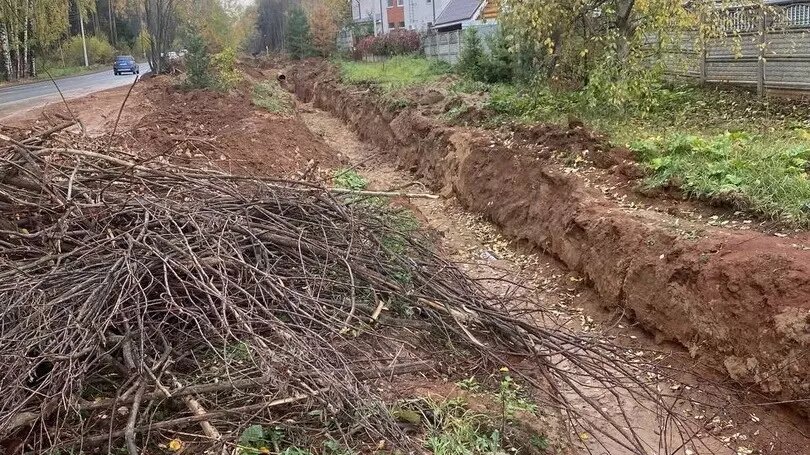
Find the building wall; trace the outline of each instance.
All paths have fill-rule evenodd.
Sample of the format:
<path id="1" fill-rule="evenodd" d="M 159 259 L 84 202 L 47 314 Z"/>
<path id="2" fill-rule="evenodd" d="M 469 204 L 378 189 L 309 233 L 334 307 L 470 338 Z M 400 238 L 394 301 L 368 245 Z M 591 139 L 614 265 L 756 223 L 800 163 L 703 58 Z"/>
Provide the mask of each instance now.
<path id="1" fill-rule="evenodd" d="M 413 29 L 423 31 L 427 30 L 435 21 L 435 19 L 450 0 L 405 0 L 405 8 L 407 27 Z M 435 7 L 435 16 L 434 14 Z"/>
<path id="2" fill-rule="evenodd" d="M 386 3 L 386 5 L 394 4 L 395 6 L 386 6 L 386 25 L 388 29 L 395 28 L 406 28 L 405 17 L 405 7 L 397 3 L 402 3 L 402 0 L 391 0 Z"/>
<path id="3" fill-rule="evenodd" d="M 486 20 L 493 20 L 497 18 L 500 11 L 500 0 L 488 0 L 481 14 L 481 19 Z"/>
<path id="4" fill-rule="evenodd" d="M 352 17 L 355 22 L 362 22 L 373 18 L 375 33 L 382 33 L 382 22 L 383 16 L 381 13 L 381 4 L 380 0 L 351 0 L 351 9 Z M 387 0 L 383 0 L 382 6 L 384 6 Z"/>
<path id="5" fill-rule="evenodd" d="M 425 31 L 434 23 L 435 19 L 450 0 L 392 0 L 393 6 L 389 7 L 389 0 L 352 0 L 351 7 L 352 16 L 355 21 L 364 21 L 373 16 L 377 32 L 386 33 L 391 29 L 389 23 L 394 23 L 396 29 L 404 22 L 404 28 Z"/>

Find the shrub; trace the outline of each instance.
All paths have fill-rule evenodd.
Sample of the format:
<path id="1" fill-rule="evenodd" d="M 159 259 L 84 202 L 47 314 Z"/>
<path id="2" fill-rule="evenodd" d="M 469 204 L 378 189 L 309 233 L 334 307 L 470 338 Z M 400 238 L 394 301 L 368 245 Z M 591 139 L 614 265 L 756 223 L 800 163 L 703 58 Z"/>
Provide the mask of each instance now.
<path id="1" fill-rule="evenodd" d="M 457 68 L 460 73 L 476 81 L 489 83 L 512 82 L 514 75 L 515 59 L 509 48 L 505 37 L 501 29 L 491 36 L 488 41 L 489 52 L 485 52 L 480 38 L 476 29 L 470 28 L 465 32 L 462 50 Z"/>
<path id="2" fill-rule="evenodd" d="M 148 32 L 144 28 L 135 39 L 132 48 L 132 54 L 136 59 L 141 58 L 146 58 L 150 48 L 151 37 Z"/>
<path id="3" fill-rule="evenodd" d="M 502 27 L 498 27 L 497 31 L 489 37 L 488 43 L 490 52 L 486 67 L 486 78 L 488 83 L 511 82 L 515 77 L 516 59 L 510 47 Z"/>
<path id="4" fill-rule="evenodd" d="M 472 28 L 465 31 L 462 50 L 458 64 L 458 70 L 463 74 L 476 80 L 480 79 L 483 74 L 483 68 L 486 57 L 483 51 L 480 38 L 476 29 Z"/>
<path id="5" fill-rule="evenodd" d="M 233 86 L 239 81 L 240 77 L 238 70 L 236 68 L 236 50 L 232 47 L 226 47 L 220 52 L 216 54 L 212 57 L 211 62 L 216 72 L 216 77 L 218 85 L 222 88 L 227 88 Z"/>
<path id="6" fill-rule="evenodd" d="M 386 34 L 378 36 L 368 36 L 361 38 L 355 48 L 355 58 L 366 56 L 391 56 L 413 54 L 419 52 L 421 48 L 421 40 L 419 35 L 416 31 L 410 30 L 393 30 Z"/>
<path id="7" fill-rule="evenodd" d="M 372 48 L 376 39 L 376 36 L 365 36 L 359 40 L 355 47 L 353 54 L 353 58 L 356 60 L 360 60 L 364 56 L 369 55 L 373 55 Z"/>
<path id="8" fill-rule="evenodd" d="M 404 55 L 419 52 L 421 48 L 421 40 L 419 34 L 413 30 L 394 30 L 383 36 L 385 55 L 389 56 L 398 55 Z"/>
<path id="9" fill-rule="evenodd" d="M 188 54 L 186 58 L 187 74 L 186 84 L 193 88 L 206 88 L 213 85 L 214 79 L 211 74 L 211 60 L 206 48 L 203 38 L 198 33 L 193 33 L 190 37 L 188 45 Z"/>
<path id="10" fill-rule="evenodd" d="M 90 64 L 103 64 L 110 63 L 114 58 L 116 51 L 105 39 L 94 36 L 87 36 L 86 41 L 88 60 Z M 79 35 L 71 38 L 64 47 L 65 63 L 69 66 L 80 66 L 84 65 L 84 52 L 82 39 Z"/>

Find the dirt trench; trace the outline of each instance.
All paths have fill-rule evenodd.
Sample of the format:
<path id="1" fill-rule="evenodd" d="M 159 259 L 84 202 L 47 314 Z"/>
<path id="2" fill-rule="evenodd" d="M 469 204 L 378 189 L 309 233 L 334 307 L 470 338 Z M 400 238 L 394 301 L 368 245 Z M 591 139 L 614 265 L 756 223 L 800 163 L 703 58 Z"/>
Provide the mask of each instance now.
<path id="1" fill-rule="evenodd" d="M 442 249 L 472 277 L 504 286 L 496 292 L 507 296 L 529 283 L 534 300 L 542 304 L 548 314 L 580 330 L 603 330 L 606 337 L 639 357 L 655 358 L 673 370 L 682 370 L 679 380 L 662 383 L 662 387 L 684 392 L 684 400 L 676 404 L 680 413 L 695 421 L 696 439 L 676 453 L 744 453 L 809 454 L 810 440 L 803 432 L 807 423 L 777 407 L 755 407 L 760 395 L 746 388 L 732 392 L 710 366 L 723 366 L 710 343 L 697 344 L 691 358 L 686 351 L 664 340 L 678 338 L 658 332 L 660 345 L 636 326 L 657 327 L 622 308 L 624 282 L 617 283 L 619 295 L 609 298 L 590 273 L 605 281 L 612 269 L 599 271 L 600 265 L 586 263 L 601 254 L 611 254 L 610 245 L 591 245 L 590 233 L 621 217 L 642 216 L 626 213 L 560 168 L 510 152 L 510 146 L 474 129 L 449 127 L 411 110 L 398 113 L 380 109 L 373 95 L 362 89 L 341 87 L 324 71 L 319 75 L 295 73 L 297 95 L 332 114 L 305 106 L 290 119 L 255 111 L 244 97 L 177 93 L 146 85 L 134 101 L 140 115 L 119 124 L 124 147 L 139 156 L 164 155 L 216 164 L 226 155 L 225 169 L 281 177 L 293 176 L 313 159 L 328 169 L 347 157 L 378 190 L 410 184 L 416 178 L 448 197 L 442 200 L 394 201 L 414 210 L 426 225 L 440 233 Z M 656 454 L 655 445 L 661 441 L 659 417 L 642 403 L 627 403 L 624 409 L 610 407 L 609 414 L 632 413 L 632 425 Z M 604 448 L 594 439 L 571 435 L 583 453 L 629 453 L 619 448 Z M 107 125 L 113 120 L 123 94 L 120 90 L 106 95 L 112 101 L 97 123 Z M 684 241 L 684 233 L 693 231 L 683 224 L 672 227 L 673 243 Z M 556 256 L 517 251 L 512 246 L 516 243 L 532 249 L 539 246 Z M 672 221 L 657 213 L 649 213 L 644 220 L 652 225 Z M 99 99 L 91 97 L 75 101 L 75 105 L 99 107 Z M 583 220 L 585 233 L 578 236 L 571 218 Z M 566 135 L 550 134 L 536 137 L 538 141 L 555 141 Z M 577 261 L 556 252 L 568 244 L 569 255 L 579 254 Z M 594 221 L 587 217 L 605 212 L 613 218 Z M 645 255 L 656 254 L 654 247 L 643 242 Z M 615 267 L 609 255 L 601 260 L 605 267 Z M 573 204 L 578 213 L 567 214 L 565 204 Z M 348 123 L 361 137 L 351 133 L 341 121 Z M 615 259 L 627 261 L 628 251 Z M 683 287 L 698 287 L 684 279 Z M 621 319 L 623 312 L 636 319 Z M 662 318 L 657 311 L 647 317 Z M 557 224 L 567 222 L 561 233 Z M 598 207 L 586 206 L 597 201 Z"/>
<path id="2" fill-rule="evenodd" d="M 803 453 L 810 440 L 801 433 L 802 419 L 779 408 L 761 408 L 754 406 L 746 392 L 734 393 L 713 369 L 691 358 L 685 350 L 672 343 L 659 343 L 616 310 L 606 311 L 598 294 L 583 279 L 582 275 L 569 269 L 559 261 L 545 254 L 529 251 L 504 237 L 497 226 L 464 209 L 454 197 L 437 200 L 425 199 L 395 200 L 394 203 L 412 210 L 424 226 L 438 233 L 440 249 L 475 280 L 486 282 L 495 294 L 517 296 L 522 293 L 541 306 L 539 324 L 562 325 L 577 331 L 598 331 L 644 363 L 659 364 L 666 372 L 666 379 L 658 381 L 659 387 L 681 394 L 682 399 L 673 403 L 673 410 L 691 421 L 692 440 L 685 440 L 677 434 L 670 434 L 671 440 L 666 441 L 661 429 L 668 426 L 656 413 L 654 404 L 626 399 L 619 407 L 605 391 L 596 391 L 593 396 L 613 418 L 621 419 L 625 414 L 630 415 L 631 426 L 652 453 L 706 453 L 727 454 L 750 453 L 786 454 Z M 337 118 L 309 104 L 303 104 L 299 110 L 301 118 L 313 133 L 349 159 L 351 164 L 368 180 L 372 189 L 381 190 L 417 185 L 411 173 L 397 168 L 385 150 L 363 141 Z M 598 434 L 583 438 L 576 433 L 567 436 L 574 441 L 573 453 L 630 453 Z M 638 373 L 654 379 L 659 372 L 651 367 Z M 596 422 L 602 419 L 584 406 L 580 409 Z M 565 433 L 556 435 L 558 439 L 566 438 Z M 567 396 L 574 403 L 578 397 Z"/>
<path id="3" fill-rule="evenodd" d="M 730 378 L 773 401 L 790 402 L 805 413 L 809 408 L 803 400 L 810 398 L 810 365 L 807 346 L 810 341 L 810 251 L 800 247 L 805 238 L 780 238 L 761 233 L 690 225 L 690 221 L 647 210 L 625 210 L 562 165 L 539 155 L 519 153 L 507 142 L 494 140 L 488 132 L 464 127 L 451 127 L 414 109 L 395 111 L 383 108 L 371 90 L 341 85 L 329 67 L 310 65 L 293 68 L 287 74 L 296 96 L 341 118 L 365 140 L 387 151 L 398 165 L 444 196 L 455 196 L 464 207 L 494 222 L 509 238 L 550 253 L 570 269 L 581 273 L 598 295 L 603 305 L 621 308 L 659 341 L 672 340 L 684 346 L 694 358 L 723 370 Z"/>

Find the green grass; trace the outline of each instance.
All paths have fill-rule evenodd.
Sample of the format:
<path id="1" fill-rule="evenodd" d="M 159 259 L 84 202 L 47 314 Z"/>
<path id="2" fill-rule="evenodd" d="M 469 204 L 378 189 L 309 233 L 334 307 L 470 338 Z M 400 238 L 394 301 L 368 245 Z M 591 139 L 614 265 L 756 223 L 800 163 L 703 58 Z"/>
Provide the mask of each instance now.
<path id="1" fill-rule="evenodd" d="M 368 185 L 368 181 L 356 171 L 352 169 L 338 169 L 333 176 L 333 182 L 336 187 L 358 191 L 365 189 Z"/>
<path id="2" fill-rule="evenodd" d="M 440 402 L 425 399 L 423 404 L 430 410 L 430 418 L 418 419 L 426 423 L 425 447 L 435 455 L 482 455 L 516 453 L 522 453 L 527 447 L 515 447 L 513 443 L 531 445 L 535 452 L 545 453 L 550 446 L 548 438 L 542 434 L 532 434 L 528 441 L 514 440 L 508 436 L 513 430 L 515 424 L 510 417 L 491 415 L 472 411 L 463 399 L 457 398 Z M 399 416 L 410 411 L 399 410 L 394 414 L 400 420 L 406 420 L 413 423 L 411 418 L 405 419 Z M 501 429 L 505 429 L 507 434 L 501 434 Z"/>
<path id="3" fill-rule="evenodd" d="M 62 67 L 46 68 L 52 77 L 56 78 L 77 75 L 90 73 L 99 71 L 105 69 L 109 69 L 112 73 L 112 64 L 107 65 L 105 64 L 96 64 L 89 67 L 80 66 L 72 67 Z M 49 79 L 49 78 L 43 69 L 37 79 Z"/>
<path id="4" fill-rule="evenodd" d="M 294 103 L 290 94 L 285 91 L 274 81 L 267 81 L 254 85 L 253 94 L 252 98 L 253 104 L 267 111 L 278 114 L 289 114 L 293 112 L 294 108 Z"/>
<path id="5" fill-rule="evenodd" d="M 364 62 L 344 61 L 339 63 L 342 81 L 352 84 L 372 84 L 378 86 L 384 91 L 392 91 L 413 86 L 429 84 L 450 71 L 450 67 L 440 62 L 424 59 L 426 58 L 398 56 L 379 62 Z"/>
<path id="6" fill-rule="evenodd" d="M 34 78 L 24 79 L 19 81 L 9 82 L 0 82 L 0 86 L 15 84 L 19 82 L 30 82 L 46 80 L 50 80 L 50 77 L 46 73 L 46 69 L 54 79 L 92 73 L 107 69 L 112 73 L 112 64 L 98 64 L 87 67 L 82 66 L 64 67 L 54 67 L 40 68 L 38 71 L 38 76 Z"/>
<path id="7" fill-rule="evenodd" d="M 716 135 L 701 136 L 685 134 L 675 134 L 636 141 L 630 145 L 640 160 L 649 167 L 651 174 L 646 180 L 647 185 L 653 187 L 677 186 L 691 196 L 730 202 L 741 208 L 747 208 L 768 217 L 800 225 L 807 225 L 810 220 L 810 180 L 807 173 L 810 156 L 810 146 L 807 142 L 765 134 L 751 135 L 744 133 L 725 133 Z"/>
<path id="8" fill-rule="evenodd" d="M 566 123 L 570 117 L 578 118 L 591 128 L 608 134 L 613 144 L 631 148 L 650 174 L 645 183 L 648 187 L 678 187 L 689 196 L 728 204 L 737 209 L 749 211 L 765 219 L 777 220 L 792 226 L 810 227 L 810 181 L 808 177 L 810 154 L 810 105 L 779 100 L 762 100 L 750 93 L 682 85 L 653 87 L 644 100 L 618 108 L 604 104 L 585 91 L 561 92 L 544 87 L 520 87 L 509 85 L 489 85 L 483 88 L 480 83 L 460 82 L 452 89 L 472 93 L 487 93 L 486 105 L 493 114 L 492 124 L 504 121 Z"/>

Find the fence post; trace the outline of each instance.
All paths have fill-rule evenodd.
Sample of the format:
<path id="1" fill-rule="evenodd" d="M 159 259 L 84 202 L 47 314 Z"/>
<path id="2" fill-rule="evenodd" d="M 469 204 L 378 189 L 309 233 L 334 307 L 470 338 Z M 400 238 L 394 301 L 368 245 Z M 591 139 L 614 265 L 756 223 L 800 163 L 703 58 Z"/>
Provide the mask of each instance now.
<path id="1" fill-rule="evenodd" d="M 765 50 L 767 26 L 767 15 L 764 7 L 760 6 L 759 23 L 758 30 L 759 28 L 759 40 L 758 44 L 759 50 L 758 54 L 757 77 L 757 94 L 762 98 L 765 94 Z"/>
<path id="2" fill-rule="evenodd" d="M 707 45 L 706 40 L 702 40 L 703 42 L 701 46 L 702 47 L 700 61 L 700 85 L 705 85 L 707 80 Z"/>

